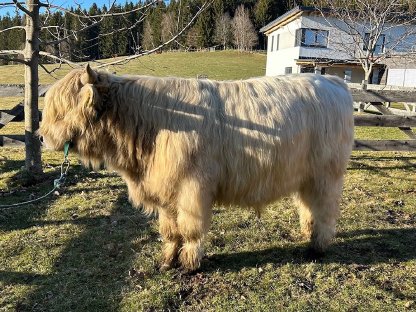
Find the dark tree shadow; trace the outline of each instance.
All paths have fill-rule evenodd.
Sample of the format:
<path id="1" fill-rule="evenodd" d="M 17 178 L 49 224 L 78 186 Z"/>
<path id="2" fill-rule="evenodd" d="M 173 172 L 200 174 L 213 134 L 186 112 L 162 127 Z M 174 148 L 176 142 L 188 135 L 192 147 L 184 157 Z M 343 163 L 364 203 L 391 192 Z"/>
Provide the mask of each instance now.
<path id="1" fill-rule="evenodd" d="M 408 156 L 410 157 L 403 156 L 381 157 L 377 157 L 377 153 L 373 156 L 355 156 L 351 157 L 347 170 L 350 171 L 355 170 L 370 171 L 380 176 L 395 180 L 416 181 L 416 176 L 409 173 L 416 170 L 416 157 Z M 395 176 L 392 173 L 396 170 L 404 170 L 408 171 L 408 174 L 403 174 L 399 177 Z M 390 163 L 394 161 L 395 163 Z"/>
<path id="2" fill-rule="evenodd" d="M 19 230 L 36 226 L 43 226 L 49 224 L 55 224 L 69 222 L 74 220 L 60 221 L 50 221 L 40 220 L 49 208 L 59 197 L 51 193 L 51 195 L 39 201 L 29 204 L 21 206 L 9 208 L 0 208 L 0 230 L 5 231 Z M 60 166 L 54 164 L 54 169 L 44 174 L 42 180 L 35 185 L 26 187 L 19 184 L 20 176 L 20 171 L 8 179 L 12 182 L 11 190 L 0 195 L 1 205 L 5 205 L 28 201 L 34 198 L 38 198 L 49 192 L 53 187 L 55 179 L 59 178 L 60 174 Z M 82 177 L 81 180 L 86 177 L 90 178 L 92 177 L 97 179 L 110 176 L 110 174 L 103 172 L 91 172 L 80 165 L 71 165 L 68 176 L 59 192 L 63 194 L 71 195 L 80 191 L 70 188 L 79 182 L 78 177 Z M 19 167 L 20 161 L 11 161 L 12 163 L 5 166 L 10 170 L 14 170 Z M 104 186 L 100 188 L 88 188 L 88 191 L 105 190 Z M 113 188 L 124 188 L 124 186 L 117 186 Z M 78 222 L 83 222 L 82 218 L 75 221 Z M 21 162 L 24 166 L 24 161 Z"/>
<path id="3" fill-rule="evenodd" d="M 363 230 L 341 233 L 336 241 L 324 255 L 316 255 L 312 253 L 306 243 L 294 246 L 286 247 L 277 247 L 260 250 L 247 251 L 228 254 L 218 254 L 204 259 L 200 270 L 204 272 L 221 271 L 238 271 L 243 268 L 252 267 L 258 267 L 270 263 L 281 265 L 288 263 L 295 263 L 300 264 L 315 261 L 322 263 L 353 264 L 367 265 L 392 262 L 401 262 L 416 259 L 416 251 L 414 239 L 416 236 L 416 229 L 412 229 Z"/>
<path id="4" fill-rule="evenodd" d="M 82 218 L 71 221 L 82 225 L 85 230 L 65 244 L 65 247 L 53 265 L 53 272 L 46 275 L 4 271 L 0 271 L 0 281 L 6 284 L 22 284 L 37 285 L 37 288 L 19 303 L 16 309 L 20 311 L 50 311 L 59 309 L 61 311 L 115 311 L 121 299 L 122 289 L 125 285 L 136 253 L 140 251 L 140 247 L 134 240 L 138 237 L 147 237 L 139 244 L 150 244 L 159 236 L 150 227 L 148 218 L 143 215 L 138 209 L 134 209 L 128 202 L 126 194 L 118 198 L 111 215 L 92 218 Z M 117 220 L 116 224 L 111 220 L 114 216 Z"/>

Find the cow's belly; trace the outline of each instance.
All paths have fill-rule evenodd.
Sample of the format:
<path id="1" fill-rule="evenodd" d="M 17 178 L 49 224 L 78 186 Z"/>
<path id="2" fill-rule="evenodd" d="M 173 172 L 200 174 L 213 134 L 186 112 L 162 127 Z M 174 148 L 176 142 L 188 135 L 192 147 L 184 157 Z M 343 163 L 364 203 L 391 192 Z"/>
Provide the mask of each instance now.
<path id="1" fill-rule="evenodd" d="M 307 154 L 300 150 L 295 149 L 290 153 L 270 153 L 261 157 L 256 157 L 249 153 L 244 154 L 244 157 L 235 157 L 233 162 L 228 167 L 222 175 L 223 179 L 220 181 L 217 202 L 223 204 L 234 204 L 244 206 L 260 207 L 270 203 L 290 194 L 297 191 L 302 184 L 309 176 L 309 162 Z"/>

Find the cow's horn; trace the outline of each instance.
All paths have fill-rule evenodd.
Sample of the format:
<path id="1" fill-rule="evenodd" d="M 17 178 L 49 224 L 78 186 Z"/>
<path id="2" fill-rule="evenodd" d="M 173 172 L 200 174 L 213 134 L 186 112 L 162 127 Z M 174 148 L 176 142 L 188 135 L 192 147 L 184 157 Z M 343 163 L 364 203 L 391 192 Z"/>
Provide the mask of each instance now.
<path id="1" fill-rule="evenodd" d="M 97 79 L 97 73 L 90 67 L 88 63 L 87 64 L 85 67 L 85 71 L 81 77 L 81 81 L 83 85 L 88 84 L 94 84 Z"/>

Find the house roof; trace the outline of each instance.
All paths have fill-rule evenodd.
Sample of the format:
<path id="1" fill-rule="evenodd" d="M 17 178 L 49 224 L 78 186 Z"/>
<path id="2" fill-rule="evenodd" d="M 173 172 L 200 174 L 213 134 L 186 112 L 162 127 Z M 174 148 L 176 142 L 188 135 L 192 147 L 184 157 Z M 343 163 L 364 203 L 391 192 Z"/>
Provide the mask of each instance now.
<path id="1" fill-rule="evenodd" d="M 332 10 L 328 8 L 319 8 L 312 6 L 297 6 L 280 16 L 275 19 L 260 29 L 260 33 L 261 32 L 267 35 L 268 34 L 279 27 L 284 25 L 300 16 L 305 12 L 309 13 L 313 12 L 328 13 Z M 416 22 L 414 19 L 413 15 L 409 16 L 410 15 L 404 15 L 399 17 L 410 22 L 409 24 L 415 24 Z"/>
<path id="2" fill-rule="evenodd" d="M 301 15 L 305 12 L 313 12 L 321 10 L 315 7 L 311 6 L 296 6 L 296 7 L 285 13 L 269 23 L 260 29 L 260 32 L 267 34 L 271 30 L 275 28 L 281 24 L 287 21 L 289 21 Z M 327 11 L 327 8 L 322 10 Z"/>

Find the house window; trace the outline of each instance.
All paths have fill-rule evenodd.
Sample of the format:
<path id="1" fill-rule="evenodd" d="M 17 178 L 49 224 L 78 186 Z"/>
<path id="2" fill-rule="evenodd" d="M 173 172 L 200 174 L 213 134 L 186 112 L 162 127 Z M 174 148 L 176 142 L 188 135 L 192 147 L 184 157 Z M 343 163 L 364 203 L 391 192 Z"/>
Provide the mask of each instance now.
<path id="1" fill-rule="evenodd" d="M 344 81 L 348 83 L 351 82 L 352 78 L 352 69 L 346 68 L 344 71 Z"/>
<path id="2" fill-rule="evenodd" d="M 271 44 L 270 51 L 273 52 L 274 42 L 274 36 L 275 35 L 271 36 Z"/>
<path id="3" fill-rule="evenodd" d="M 304 66 L 306 67 L 301 67 L 300 72 L 301 73 L 314 73 L 314 67 L 310 66 Z"/>
<path id="4" fill-rule="evenodd" d="M 380 34 L 374 47 L 373 53 L 376 54 L 380 54 L 384 52 L 385 46 L 385 36 L 384 34 Z M 368 50 L 369 46 L 371 46 L 373 42 L 374 38 L 370 38 L 370 33 L 365 33 L 364 38 L 363 50 L 366 51 Z"/>
<path id="5" fill-rule="evenodd" d="M 292 67 L 285 67 L 285 74 L 291 74 L 292 72 Z"/>
<path id="6" fill-rule="evenodd" d="M 313 47 L 322 48 L 326 48 L 328 43 L 328 33 L 330 33 L 326 30 L 312 29 L 306 28 L 296 29 L 296 39 L 295 46 Z"/>

